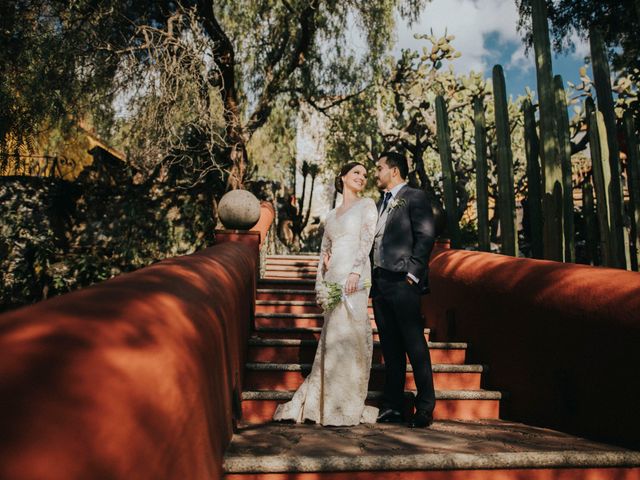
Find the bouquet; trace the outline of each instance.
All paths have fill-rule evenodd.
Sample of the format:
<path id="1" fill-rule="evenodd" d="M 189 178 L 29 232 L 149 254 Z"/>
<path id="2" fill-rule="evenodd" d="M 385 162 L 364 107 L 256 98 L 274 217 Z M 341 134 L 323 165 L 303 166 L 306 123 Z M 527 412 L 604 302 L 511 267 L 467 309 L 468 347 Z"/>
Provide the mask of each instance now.
<path id="1" fill-rule="evenodd" d="M 353 308 L 349 301 L 343 285 L 335 282 L 330 282 L 324 281 L 317 291 L 317 301 L 325 313 L 332 311 L 336 306 L 342 302 L 345 302 L 345 305 L 349 313 L 353 314 Z M 357 284 L 356 292 L 371 287 L 371 282 L 367 280 L 362 280 Z"/>

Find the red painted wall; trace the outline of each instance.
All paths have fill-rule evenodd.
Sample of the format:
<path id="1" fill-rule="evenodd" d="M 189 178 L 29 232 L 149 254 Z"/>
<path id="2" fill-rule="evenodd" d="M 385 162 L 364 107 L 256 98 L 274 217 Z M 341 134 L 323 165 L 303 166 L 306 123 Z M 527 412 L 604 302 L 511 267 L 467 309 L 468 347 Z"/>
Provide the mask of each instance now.
<path id="1" fill-rule="evenodd" d="M 484 375 L 486 387 L 507 392 L 501 408 L 502 417 L 640 448 L 640 274 L 618 270 L 509 257 L 493 254 L 452 250 L 434 251 L 430 265 L 431 294 L 424 297 L 423 310 L 434 341 L 454 340 L 470 342 L 468 361 L 488 364 L 490 370 Z"/>
<path id="2" fill-rule="evenodd" d="M 16 480 L 131 479 L 211 480 L 221 477 L 221 459 L 233 430 L 233 391 L 239 392 L 255 292 L 256 249 L 237 243 L 225 243 L 189 256 L 171 259 L 76 292 L 0 316 L 0 478 Z"/>

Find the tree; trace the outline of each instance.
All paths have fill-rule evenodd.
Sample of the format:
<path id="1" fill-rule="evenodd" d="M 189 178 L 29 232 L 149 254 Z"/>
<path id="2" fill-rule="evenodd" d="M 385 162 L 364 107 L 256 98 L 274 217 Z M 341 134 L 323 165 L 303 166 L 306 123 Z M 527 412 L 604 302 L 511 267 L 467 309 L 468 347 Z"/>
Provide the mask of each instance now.
<path id="1" fill-rule="evenodd" d="M 284 96 L 289 98 L 294 106 L 303 100 L 322 109 L 341 101 L 360 90 L 379 67 L 380 62 L 392 39 L 396 8 L 402 18 L 415 19 L 427 0 L 388 0 L 382 3 L 347 0 L 340 2 L 316 0 L 285 0 L 276 3 L 247 0 L 235 1 L 228 0 L 216 3 L 201 1 L 197 4 L 205 21 L 205 27 L 213 39 L 221 46 L 217 58 L 224 90 L 225 105 L 231 116 L 229 137 L 237 156 L 242 151 L 255 131 L 266 122 L 277 101 Z M 347 34 L 354 25 L 353 21 L 364 36 L 368 50 L 358 58 L 350 48 Z M 241 181 L 245 167 L 240 166 L 231 174 L 237 176 L 235 184 Z"/>
<path id="2" fill-rule="evenodd" d="M 179 5 L 170 0 L 133 2 L 84 0 L 70 3 L 59 0 L 34 0 L 30 2 L 11 0 L 0 7 L 3 34 L 0 46 L 3 64 L 9 65 L 6 79 L 0 88 L 0 106 L 6 117 L 0 139 L 9 131 L 25 134 L 46 124 L 46 120 L 69 121 L 74 117 L 89 111 L 106 132 L 111 125 L 107 120 L 113 113 L 113 99 L 127 84 L 119 85 L 122 61 L 133 53 L 144 66 L 151 59 L 144 35 L 152 28 L 168 37 L 172 36 L 170 21 L 179 10 L 192 8 L 208 41 L 210 61 L 217 67 L 208 70 L 207 87 L 219 93 L 225 122 L 224 146 L 219 155 L 223 167 L 227 170 L 229 188 L 237 188 L 245 182 L 249 162 L 246 146 L 254 132 L 266 122 L 277 102 L 282 98 L 291 99 L 293 108 L 301 98 L 322 108 L 340 101 L 359 89 L 380 65 L 380 60 L 392 40 L 396 10 L 403 18 L 414 19 L 428 0 L 388 0 L 381 2 L 310 0 L 283 0 L 279 2 L 244 0 L 237 1 L 185 0 Z M 350 47 L 348 34 L 354 21 L 365 39 L 367 50 L 358 57 Z"/>
<path id="3" fill-rule="evenodd" d="M 0 148 L 5 146 L 5 140 L 10 136 L 19 142 L 30 136 L 36 136 L 44 128 L 70 127 L 76 119 L 86 113 L 91 113 L 97 118 L 109 116 L 113 90 L 113 81 L 120 59 L 117 53 L 131 42 L 138 26 L 144 24 L 164 25 L 169 14 L 176 7 L 172 1 L 139 1 L 133 2 L 84 0 L 73 2 L 58 0 L 35 0 L 29 1 L 9 0 L 0 3 L 0 64 L 4 65 L 0 87 Z"/>
<path id="4" fill-rule="evenodd" d="M 591 28 L 597 28 L 602 32 L 605 42 L 610 48 L 610 55 L 615 64 L 615 68 L 619 70 L 629 70 L 640 67 L 640 47 L 637 41 L 637 33 L 640 26 L 640 3 L 636 0 L 590 0 L 578 2 L 570 0 L 547 0 L 547 6 L 554 46 L 557 51 L 561 51 L 573 48 L 573 35 L 577 34 L 579 38 L 586 39 Z M 521 14 L 519 27 L 524 32 L 527 43 L 531 45 L 530 17 L 531 13 L 530 0 L 516 0 Z"/>
<path id="5" fill-rule="evenodd" d="M 145 25 L 138 27 L 136 36 L 141 42 L 128 48 L 118 68 L 118 79 L 128 114 L 117 126 L 120 142 L 126 149 L 129 161 L 141 171 L 152 172 L 161 166 L 164 170 L 177 173 L 194 184 L 204 180 L 211 186 L 224 177 L 224 169 L 228 164 L 220 160 L 222 150 L 228 146 L 226 136 L 227 120 L 220 89 L 211 85 L 210 78 L 219 74 L 216 63 L 209 61 L 214 46 L 201 27 L 195 8 L 184 9 L 180 8 L 167 19 L 166 29 Z"/>
<path id="6" fill-rule="evenodd" d="M 336 166 L 348 158 L 363 161 L 371 166 L 381 151 L 394 148 L 407 153 L 410 164 L 410 181 L 424 190 L 434 203 L 442 205 L 443 186 L 436 131 L 435 97 L 442 94 L 447 101 L 454 163 L 459 218 L 469 211 L 469 202 L 475 198 L 474 133 L 474 98 L 481 98 L 486 111 L 489 169 L 489 195 L 494 201 L 497 197 L 497 174 L 495 160 L 496 143 L 493 98 L 491 83 L 485 80 L 483 74 L 472 72 L 467 75 L 457 75 L 451 66 L 443 68 L 444 61 L 452 62 L 461 55 L 453 46 L 454 36 L 436 37 L 424 34 L 423 39 L 428 42 L 421 52 L 405 50 L 398 60 L 389 59 L 386 70 L 372 89 L 368 90 L 347 104 L 337 107 L 333 117 L 328 138 L 328 153 L 331 164 Z M 510 125 L 514 148 L 516 195 L 522 194 L 526 186 L 522 115 L 520 111 L 521 102 L 532 95 L 530 91 L 527 95 L 509 102 Z M 470 223 L 474 218 L 466 218 L 463 223 Z M 373 189 L 375 185 L 371 181 L 368 187 Z"/>

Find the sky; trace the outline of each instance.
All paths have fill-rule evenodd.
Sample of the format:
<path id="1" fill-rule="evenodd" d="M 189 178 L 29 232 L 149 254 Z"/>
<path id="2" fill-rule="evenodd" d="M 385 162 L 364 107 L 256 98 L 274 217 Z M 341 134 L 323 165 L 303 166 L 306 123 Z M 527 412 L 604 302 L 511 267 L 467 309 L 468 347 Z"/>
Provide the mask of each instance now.
<path id="1" fill-rule="evenodd" d="M 463 55 L 453 63 L 455 71 L 459 73 L 466 73 L 472 70 L 485 72 L 485 77 L 490 77 L 494 65 L 500 63 L 504 68 L 508 94 L 516 97 L 520 94 L 524 94 L 526 85 L 536 92 L 535 63 L 532 50 L 526 56 L 524 45 L 517 30 L 518 14 L 515 0 L 434 0 L 426 6 L 417 22 L 410 27 L 400 19 L 397 31 L 397 43 L 393 53 L 397 55 L 402 48 L 422 49 L 428 42 L 424 40 L 415 40 L 414 34 L 430 33 L 431 28 L 436 37 L 442 36 L 445 32 L 456 37 L 452 44 Z M 588 54 L 588 44 L 576 38 L 576 48 L 574 52 L 564 55 L 554 55 L 553 64 L 554 74 L 560 74 L 565 82 L 579 83 L 578 69 L 584 65 L 584 59 Z"/>

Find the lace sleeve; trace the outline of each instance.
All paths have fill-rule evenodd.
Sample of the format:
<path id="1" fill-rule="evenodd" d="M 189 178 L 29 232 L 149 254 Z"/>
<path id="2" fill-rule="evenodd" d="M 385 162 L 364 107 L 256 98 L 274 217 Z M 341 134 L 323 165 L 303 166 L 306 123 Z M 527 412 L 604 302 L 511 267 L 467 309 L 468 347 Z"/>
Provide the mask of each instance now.
<path id="1" fill-rule="evenodd" d="M 325 253 L 331 253 L 331 240 L 328 235 L 326 229 L 326 224 L 325 226 L 325 231 L 323 235 L 321 245 L 319 262 L 318 263 L 316 281 L 315 286 L 316 292 L 321 285 L 324 279 L 324 263 L 323 261 Z"/>
<path id="2" fill-rule="evenodd" d="M 351 272 L 362 276 L 363 270 L 367 264 L 367 260 L 370 254 L 374 240 L 378 215 L 377 209 L 375 203 L 372 199 L 365 199 L 367 203 L 363 206 L 360 238 L 353 265 Z"/>

